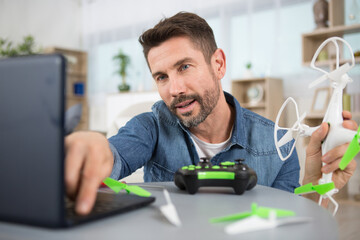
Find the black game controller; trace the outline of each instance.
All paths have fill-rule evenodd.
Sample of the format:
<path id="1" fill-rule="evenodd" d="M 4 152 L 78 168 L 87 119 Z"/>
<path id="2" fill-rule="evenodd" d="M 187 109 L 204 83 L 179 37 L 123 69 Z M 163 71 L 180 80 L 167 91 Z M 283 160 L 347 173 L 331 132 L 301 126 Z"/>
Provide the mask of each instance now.
<path id="1" fill-rule="evenodd" d="M 191 194 L 195 194 L 199 187 L 208 186 L 226 186 L 233 187 L 236 194 L 240 195 L 246 190 L 250 190 L 256 185 L 257 181 L 257 176 L 254 170 L 248 167 L 246 164 L 242 163 L 242 159 L 235 160 L 235 162 L 226 161 L 221 163 L 220 166 L 212 166 L 208 159 L 202 158 L 200 161 L 198 166 L 191 165 L 182 167 L 175 173 L 174 178 L 175 185 L 182 190 L 187 190 Z"/>

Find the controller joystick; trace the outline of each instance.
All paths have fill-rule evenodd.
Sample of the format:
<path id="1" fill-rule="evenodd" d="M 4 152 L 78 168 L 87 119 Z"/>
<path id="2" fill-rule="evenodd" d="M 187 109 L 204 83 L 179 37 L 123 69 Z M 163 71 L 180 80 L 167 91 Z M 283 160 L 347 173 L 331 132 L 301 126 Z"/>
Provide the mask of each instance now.
<path id="1" fill-rule="evenodd" d="M 242 164 L 244 161 L 244 159 L 237 159 L 234 161 L 238 164 Z"/>
<path id="2" fill-rule="evenodd" d="M 209 159 L 210 158 L 202 157 L 204 158 L 200 158 L 198 165 L 202 167 L 206 167 L 207 166 L 211 167 L 212 165 Z"/>
<path id="3" fill-rule="evenodd" d="M 257 180 L 257 176 L 254 170 L 250 168 L 245 164 L 243 159 L 238 159 L 233 162 L 228 161 L 220 163 L 220 166 L 213 166 L 208 159 L 202 158 L 199 162 L 198 166 L 193 165 L 185 166 L 181 168 L 175 173 L 174 178 L 175 185 L 179 188 L 183 190 L 187 190 L 191 194 L 195 194 L 198 190 L 199 187 L 212 186 L 225 186 L 232 187 L 237 195 L 241 195 L 245 190 L 249 190 L 256 186 Z"/>

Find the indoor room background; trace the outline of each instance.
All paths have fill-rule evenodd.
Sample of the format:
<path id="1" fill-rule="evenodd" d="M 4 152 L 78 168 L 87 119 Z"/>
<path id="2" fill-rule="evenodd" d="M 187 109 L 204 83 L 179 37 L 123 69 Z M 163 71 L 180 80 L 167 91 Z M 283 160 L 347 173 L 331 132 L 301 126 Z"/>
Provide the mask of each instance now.
<path id="1" fill-rule="evenodd" d="M 131 58 L 127 80 L 133 92 L 145 92 L 156 91 L 156 87 L 147 66 L 137 39 L 142 32 L 157 23 L 161 18 L 171 16 L 180 11 L 194 12 L 205 18 L 213 28 L 218 46 L 224 50 L 227 57 L 227 73 L 222 82 L 224 90 L 231 92 L 231 80 L 244 78 L 247 70 L 246 65 L 251 62 L 253 77 L 272 77 L 282 79 L 284 99 L 292 95 L 298 103 L 301 111 L 309 111 L 314 94 L 314 89 L 308 89 L 308 84 L 321 74 L 302 64 L 302 49 L 301 34 L 311 32 L 316 28 L 313 13 L 314 0 L 184 0 L 180 1 L 158 0 L 135 0 L 131 1 L 119 0 L 64 0 L 60 1 L 50 0 L 0 0 L 0 37 L 10 39 L 15 42 L 21 41 L 23 37 L 30 34 L 34 37 L 37 45 L 42 48 L 53 46 L 86 51 L 88 55 L 88 78 L 87 93 L 89 109 L 89 129 L 106 133 L 106 97 L 110 94 L 119 94 L 117 87 L 121 79 L 115 73 L 117 67 L 112 58 L 121 49 Z M 360 67 L 358 65 L 349 72 L 354 81 L 347 90 L 349 94 L 360 94 Z M 352 46 L 355 52 L 360 50 L 360 34 L 352 34 L 344 37 Z M 350 193 L 359 193 L 360 177 L 355 176 L 349 189 Z M 345 0 L 345 24 L 352 24 L 352 20 L 346 17 L 351 8 L 353 0 Z M 298 153 L 302 163 L 305 152 L 302 144 L 298 142 Z M 293 117 L 289 115 L 286 122 L 294 121 Z"/>

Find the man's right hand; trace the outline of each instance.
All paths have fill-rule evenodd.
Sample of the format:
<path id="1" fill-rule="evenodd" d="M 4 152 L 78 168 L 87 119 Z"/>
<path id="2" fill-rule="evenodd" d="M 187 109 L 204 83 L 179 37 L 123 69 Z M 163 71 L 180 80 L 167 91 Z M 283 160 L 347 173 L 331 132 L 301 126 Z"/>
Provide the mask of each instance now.
<path id="1" fill-rule="evenodd" d="M 65 147 L 66 151 L 65 166 L 65 181 L 67 194 L 71 199 L 76 200 L 76 205 L 75 210 L 77 214 L 84 215 L 88 214 L 91 210 L 96 199 L 97 191 L 102 181 L 111 174 L 114 161 L 112 153 L 109 146 L 108 140 L 102 135 L 96 132 L 75 132 L 65 138 Z"/>

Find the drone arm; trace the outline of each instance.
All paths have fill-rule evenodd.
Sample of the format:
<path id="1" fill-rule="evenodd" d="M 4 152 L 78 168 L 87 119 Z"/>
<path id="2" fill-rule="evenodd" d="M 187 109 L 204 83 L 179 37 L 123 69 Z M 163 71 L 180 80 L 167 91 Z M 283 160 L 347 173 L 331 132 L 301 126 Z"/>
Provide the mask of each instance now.
<path id="1" fill-rule="evenodd" d="M 316 130 L 320 128 L 320 126 L 312 127 L 306 126 L 308 125 L 303 125 L 303 132 L 300 133 L 300 136 L 304 137 L 309 136 L 311 136 Z"/>

